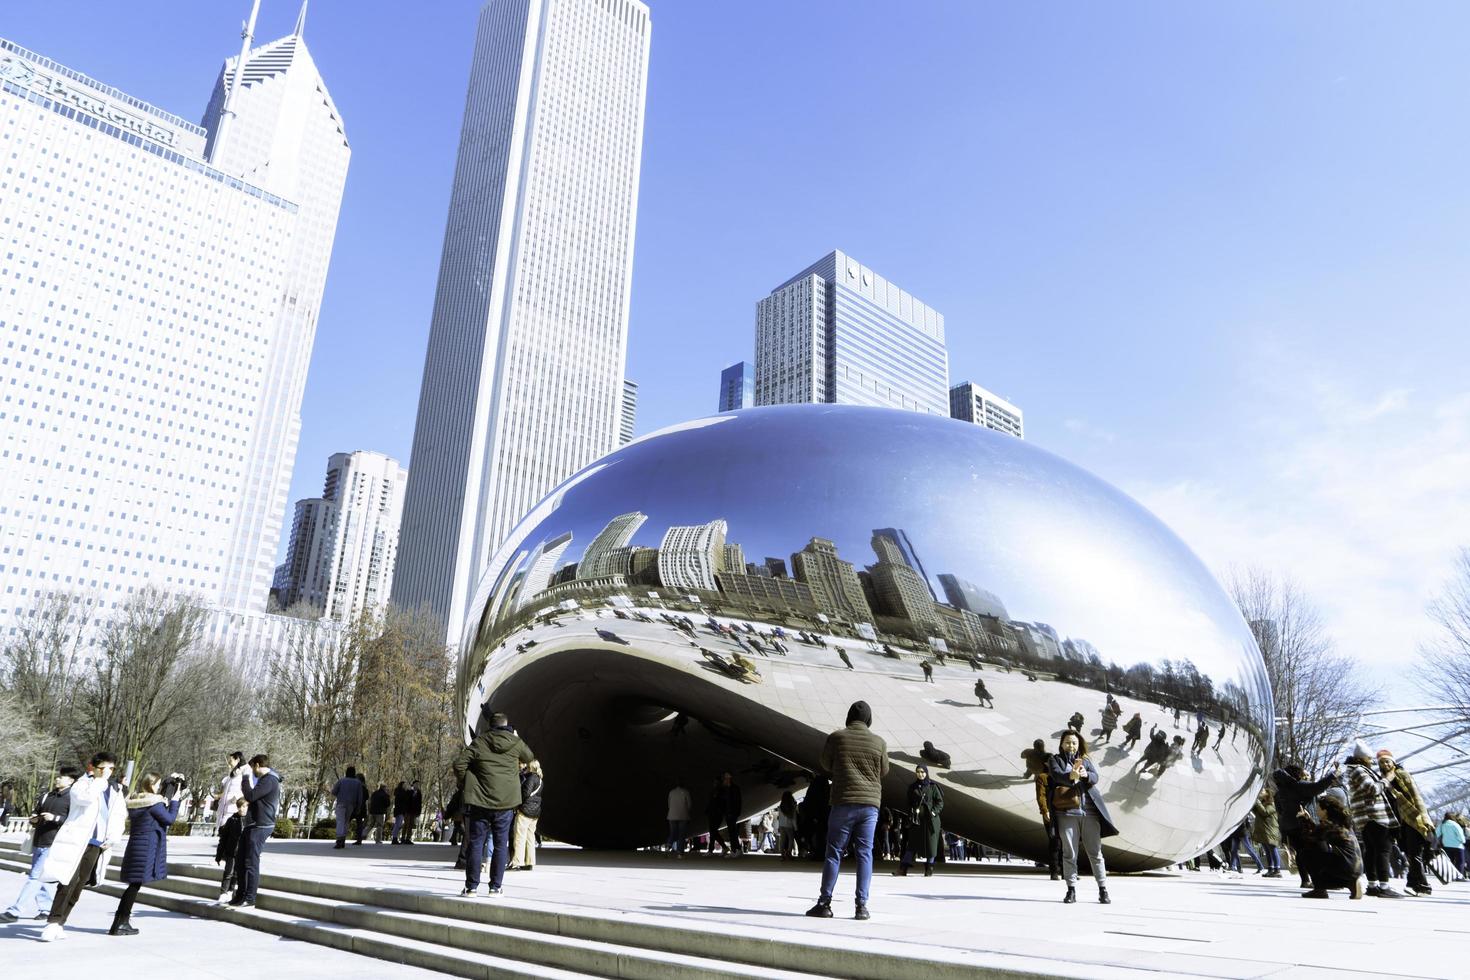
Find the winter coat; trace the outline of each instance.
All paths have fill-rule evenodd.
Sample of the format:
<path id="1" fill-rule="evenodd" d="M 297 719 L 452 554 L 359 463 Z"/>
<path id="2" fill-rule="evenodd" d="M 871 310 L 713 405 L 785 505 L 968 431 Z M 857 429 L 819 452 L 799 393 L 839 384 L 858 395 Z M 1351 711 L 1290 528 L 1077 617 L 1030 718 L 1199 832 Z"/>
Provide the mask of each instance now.
<path id="1" fill-rule="evenodd" d="M 236 854 L 239 840 L 243 830 L 243 819 L 236 813 L 219 828 L 217 845 L 215 856 L 217 862 L 232 859 Z"/>
<path id="2" fill-rule="evenodd" d="M 121 880 L 130 884 L 143 884 L 167 878 L 167 830 L 177 817 L 180 800 L 165 801 L 161 796 L 149 793 L 136 793 L 127 798 L 127 806 L 130 822 L 130 831 L 120 871 Z"/>
<path id="3" fill-rule="evenodd" d="M 861 721 L 855 720 L 829 735 L 821 752 L 820 767 L 831 779 L 829 800 L 831 806 L 846 805 L 869 805 L 877 807 L 881 804 L 882 777 L 889 771 L 886 743 Z"/>
<path id="4" fill-rule="evenodd" d="M 1122 726 L 1125 733 L 1129 737 L 1136 740 L 1141 739 L 1143 722 L 1140 715 L 1136 715 Z"/>
<path id="5" fill-rule="evenodd" d="M 66 883 L 71 880 L 90 841 L 97 831 L 105 849 L 121 841 L 127 821 L 126 800 L 121 790 L 102 779 L 88 775 L 78 779 L 69 790 L 70 806 L 67 818 L 55 836 L 42 868 L 41 876 L 44 881 Z M 104 827 L 98 828 L 99 812 L 105 800 L 109 815 Z M 104 862 L 99 860 L 98 869 L 104 868 Z"/>
<path id="6" fill-rule="evenodd" d="M 1388 799 L 1387 788 L 1383 779 L 1376 769 L 1366 762 L 1353 759 L 1345 766 L 1348 794 L 1355 828 L 1360 834 L 1368 823 L 1374 823 L 1390 828 L 1398 827 L 1398 823 Z"/>
<path id="7" fill-rule="evenodd" d="M 423 800 L 422 791 L 414 786 L 410 786 L 405 792 L 405 803 L 404 812 L 406 816 L 411 816 L 416 817 L 422 814 L 422 810 Z"/>
<path id="8" fill-rule="evenodd" d="M 1452 819 L 1446 818 L 1440 825 L 1437 832 L 1440 843 L 1444 848 L 1463 848 L 1466 841 L 1466 835 L 1464 829 Z"/>
<path id="9" fill-rule="evenodd" d="M 667 819 L 671 821 L 687 821 L 691 820 L 692 798 L 687 788 L 678 786 L 670 790 L 668 797 Z"/>
<path id="10" fill-rule="evenodd" d="M 533 772 L 528 771 L 521 773 L 520 782 L 522 801 L 518 811 L 524 816 L 532 819 L 539 818 L 541 811 L 541 795 L 543 784 L 542 776 Z"/>
<path id="11" fill-rule="evenodd" d="M 387 815 L 391 805 L 391 797 L 386 789 L 380 788 L 372 792 L 368 806 L 371 815 Z"/>
<path id="12" fill-rule="evenodd" d="M 1273 773 L 1273 781 L 1276 787 L 1275 806 L 1280 834 L 1290 835 L 1298 830 L 1297 810 L 1304 806 L 1310 807 L 1315 798 L 1335 782 L 1336 777 L 1331 773 L 1315 781 L 1296 780 L 1282 768 Z"/>
<path id="13" fill-rule="evenodd" d="M 1265 845 L 1280 846 L 1280 831 L 1276 805 L 1268 798 L 1264 799 L 1258 798 L 1252 808 L 1254 823 L 1250 833 L 1250 840 Z"/>
<path id="14" fill-rule="evenodd" d="M 69 787 L 67 790 L 51 791 L 44 795 L 35 810 L 35 816 L 40 817 L 47 815 L 61 818 L 60 820 L 44 819 L 36 824 L 33 834 L 33 847 L 37 849 L 50 847 L 69 812 L 70 806 Z"/>
<path id="15" fill-rule="evenodd" d="M 1422 798 L 1409 772 L 1396 766 L 1391 776 L 1385 780 L 1390 803 L 1399 821 L 1405 826 L 1411 828 L 1427 841 L 1435 837 L 1435 828 L 1428 815 Z"/>
<path id="16" fill-rule="evenodd" d="M 246 816 L 246 825 L 250 827 L 274 826 L 278 813 L 281 795 L 280 786 L 280 777 L 271 769 L 264 775 L 256 778 L 252 773 L 249 778 L 242 781 L 242 795 L 249 804 Z"/>
<path id="17" fill-rule="evenodd" d="M 355 776 L 349 777 L 344 777 L 338 780 L 330 792 L 335 798 L 336 809 L 351 814 L 356 812 L 361 805 L 366 794 L 366 788 Z"/>
<path id="18" fill-rule="evenodd" d="M 216 802 L 216 823 L 221 825 L 233 815 L 236 811 L 235 801 L 242 797 L 242 784 L 244 776 L 250 772 L 248 766 L 242 762 L 222 778 L 219 796 Z"/>
<path id="19" fill-rule="evenodd" d="M 1072 778 L 1073 757 L 1059 753 L 1052 756 L 1049 765 L 1048 778 L 1051 789 L 1052 815 L 1093 813 L 1098 819 L 1100 826 L 1100 837 L 1115 836 L 1118 832 L 1112 821 L 1101 792 L 1097 789 L 1098 773 L 1091 759 L 1083 755 L 1084 777 L 1076 782 Z"/>
<path id="20" fill-rule="evenodd" d="M 941 787 L 931 780 L 916 780 L 907 790 L 908 818 L 905 824 L 904 851 L 913 851 L 916 860 L 931 863 L 941 851 L 942 843 L 941 815 L 944 805 L 944 799 Z"/>
<path id="21" fill-rule="evenodd" d="M 728 817 L 739 821 L 743 812 L 743 795 L 739 785 L 733 782 L 729 786 L 721 785 L 717 792 L 720 802 L 720 810 Z"/>
<path id="22" fill-rule="evenodd" d="M 491 728 L 477 736 L 460 752 L 453 765 L 456 778 L 464 782 L 464 805 L 490 810 L 515 810 L 522 802 L 519 775 L 520 764 L 534 761 L 534 755 L 526 744 L 508 727 Z"/>

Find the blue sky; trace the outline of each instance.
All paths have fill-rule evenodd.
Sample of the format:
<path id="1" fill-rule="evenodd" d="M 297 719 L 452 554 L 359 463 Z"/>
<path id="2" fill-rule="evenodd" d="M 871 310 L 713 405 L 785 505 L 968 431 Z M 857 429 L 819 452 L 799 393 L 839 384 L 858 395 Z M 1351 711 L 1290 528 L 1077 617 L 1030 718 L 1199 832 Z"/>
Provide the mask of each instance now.
<path id="1" fill-rule="evenodd" d="M 1428 630 L 1422 608 L 1470 532 L 1470 193 L 1469 6 L 1452 3 L 1011 4 L 656 1 L 628 365 L 641 387 L 640 433 L 714 410 L 720 368 L 751 353 L 755 300 L 828 250 L 838 246 L 946 314 L 952 380 L 977 380 L 1025 408 L 1028 438 L 1110 480 L 1159 513 L 1216 569 L 1253 561 L 1290 572 L 1320 601 L 1339 645 L 1395 677 Z M 292 498 L 316 494 L 329 453 L 365 447 L 407 458 L 478 2 L 316 1 L 305 34 L 346 123 L 354 154 L 309 382 Z M 248 2 L 32 2 L 6 5 L 0 34 L 182 115 L 198 118 Z M 265 0 L 259 40 L 289 32 L 296 4 Z"/>

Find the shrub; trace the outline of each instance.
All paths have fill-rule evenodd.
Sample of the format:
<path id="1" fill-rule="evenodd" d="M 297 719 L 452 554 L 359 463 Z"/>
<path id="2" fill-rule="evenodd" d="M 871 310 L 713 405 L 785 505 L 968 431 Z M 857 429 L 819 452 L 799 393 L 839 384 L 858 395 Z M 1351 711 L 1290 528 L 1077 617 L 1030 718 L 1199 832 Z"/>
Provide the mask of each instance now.
<path id="1" fill-rule="evenodd" d="M 296 832 L 296 826 L 294 821 L 289 818 L 282 817 L 277 819 L 272 836 L 278 838 L 284 838 L 289 839 L 294 837 Z"/>
<path id="2" fill-rule="evenodd" d="M 327 818 L 313 823 L 309 836 L 310 839 L 335 839 L 335 820 L 331 818 Z"/>

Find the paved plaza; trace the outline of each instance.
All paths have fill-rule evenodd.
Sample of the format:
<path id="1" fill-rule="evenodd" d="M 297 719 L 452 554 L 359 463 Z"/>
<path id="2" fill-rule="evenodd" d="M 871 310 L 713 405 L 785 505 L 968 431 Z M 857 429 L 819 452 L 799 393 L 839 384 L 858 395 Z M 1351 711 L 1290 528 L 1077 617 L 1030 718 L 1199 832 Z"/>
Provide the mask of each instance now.
<path id="1" fill-rule="evenodd" d="M 874 881 L 871 922 L 850 920 L 852 878 L 845 875 L 834 903 L 837 919 L 817 922 L 801 915 L 814 899 L 819 875 L 815 864 L 785 864 L 770 855 L 730 859 L 692 856 L 680 861 L 658 853 L 605 853 L 545 847 L 534 872 L 508 872 L 505 896 L 494 901 L 527 909 L 595 915 L 626 926 L 654 922 L 707 931 L 715 937 L 806 942 L 839 950 L 879 949 L 912 958 L 921 977 L 925 962 L 992 973 L 1103 977 L 1143 973 L 1223 977 L 1464 977 L 1470 922 L 1470 883 L 1438 888 L 1433 898 L 1351 901 L 1340 892 L 1328 901 L 1303 900 L 1291 878 L 1223 877 L 1213 872 L 1161 872 L 1116 877 L 1111 884 L 1114 905 L 1098 906 L 1090 884 L 1082 882 L 1077 906 L 1060 905 L 1061 885 L 1021 865 L 954 864 L 932 877 L 892 878 L 884 865 Z M 139 912 L 142 936 L 121 940 L 101 935 L 116 900 L 91 894 L 82 900 L 68 941 L 50 946 L 18 941 L 37 932 L 25 923 L 0 929 L 0 976 L 47 975 L 49 962 L 84 967 L 124 947 L 130 955 L 109 965 L 112 976 L 142 976 L 184 961 L 206 976 L 234 975 L 257 955 L 270 978 L 335 974 L 339 963 L 354 977 L 413 976 L 423 971 L 144 907 Z M 265 857 L 265 873 L 451 896 L 463 884 L 445 844 L 407 848 L 367 845 L 333 853 L 328 842 L 273 842 Z M 204 862 L 210 857 L 205 840 L 177 839 L 170 842 L 173 861 Z M 7 901 L 19 884 L 19 875 L 0 873 L 0 892 Z"/>

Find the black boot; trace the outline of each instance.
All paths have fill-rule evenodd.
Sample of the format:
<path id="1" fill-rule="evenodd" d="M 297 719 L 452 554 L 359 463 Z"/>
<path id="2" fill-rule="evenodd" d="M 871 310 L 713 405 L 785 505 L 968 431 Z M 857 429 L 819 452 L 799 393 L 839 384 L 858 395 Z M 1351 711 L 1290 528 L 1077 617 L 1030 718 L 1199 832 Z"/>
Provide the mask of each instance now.
<path id="1" fill-rule="evenodd" d="M 131 926 L 130 921 L 124 920 L 119 922 L 115 921 L 109 931 L 109 935 L 118 936 L 129 936 L 138 934 L 139 930 Z"/>
<path id="2" fill-rule="evenodd" d="M 856 905 L 854 919 L 859 920 L 870 920 L 870 915 L 867 909 L 866 905 L 860 903 Z"/>
<path id="3" fill-rule="evenodd" d="M 1075 886 L 1068 885 L 1066 893 L 1064 897 L 1063 902 L 1067 904 L 1072 904 L 1076 902 Z"/>
<path id="4" fill-rule="evenodd" d="M 1099 884 L 1099 904 L 1111 904 L 1110 898 L 1106 886 Z"/>
<path id="5" fill-rule="evenodd" d="M 926 864 L 924 868 L 924 877 L 932 877 L 933 873 L 933 864 Z"/>
<path id="6" fill-rule="evenodd" d="M 900 877 L 907 876 L 907 865 L 900 865 L 898 869 L 892 872 L 892 876 L 896 876 Z"/>
<path id="7" fill-rule="evenodd" d="M 819 899 L 817 903 L 805 913 L 809 917 L 828 918 L 834 917 L 830 904 L 830 900 Z"/>

